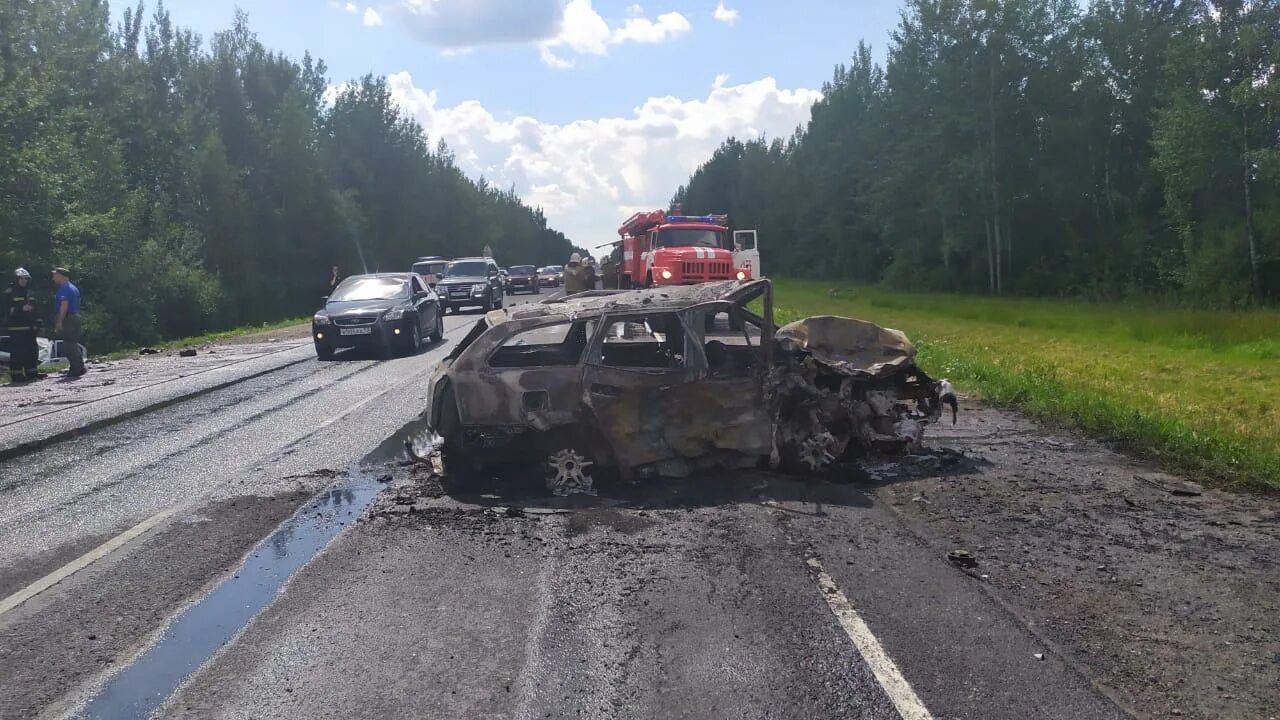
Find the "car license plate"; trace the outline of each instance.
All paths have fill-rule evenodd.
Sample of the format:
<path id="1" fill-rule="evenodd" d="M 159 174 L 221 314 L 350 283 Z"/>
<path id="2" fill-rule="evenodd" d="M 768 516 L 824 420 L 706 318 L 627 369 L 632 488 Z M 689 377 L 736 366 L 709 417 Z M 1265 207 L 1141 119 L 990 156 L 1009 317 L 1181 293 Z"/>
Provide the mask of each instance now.
<path id="1" fill-rule="evenodd" d="M 344 336 L 349 335 L 368 335 L 372 334 L 372 327 L 357 327 L 353 328 L 339 328 L 339 334 Z"/>

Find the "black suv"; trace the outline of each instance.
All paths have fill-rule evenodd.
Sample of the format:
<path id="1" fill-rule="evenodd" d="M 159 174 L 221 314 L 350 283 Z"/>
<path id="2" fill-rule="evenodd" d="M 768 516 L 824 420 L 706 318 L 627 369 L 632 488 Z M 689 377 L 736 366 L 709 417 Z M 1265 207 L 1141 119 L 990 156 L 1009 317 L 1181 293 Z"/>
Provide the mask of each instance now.
<path id="1" fill-rule="evenodd" d="M 498 267 L 493 259 L 484 257 L 456 258 L 447 265 L 443 278 L 437 284 L 435 289 L 439 296 L 441 306 L 446 312 L 450 309 L 458 310 L 464 307 L 481 307 L 485 312 L 503 307 L 504 291 Z"/>

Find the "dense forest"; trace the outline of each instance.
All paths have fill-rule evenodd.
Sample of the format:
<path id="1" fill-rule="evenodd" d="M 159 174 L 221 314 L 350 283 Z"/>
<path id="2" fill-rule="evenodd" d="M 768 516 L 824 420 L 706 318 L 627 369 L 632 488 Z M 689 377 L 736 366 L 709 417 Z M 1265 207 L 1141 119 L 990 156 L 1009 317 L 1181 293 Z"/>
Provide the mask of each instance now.
<path id="1" fill-rule="evenodd" d="M 766 270 L 774 274 L 853 279 L 910 289 L 1101 297 L 1145 296 L 1200 305 L 1239 306 L 1280 301 L 1280 0 L 907 0 L 882 68 L 863 43 L 849 65 L 838 66 L 808 124 L 789 139 L 727 140 L 674 196 L 690 212 L 727 212 L 737 227 L 759 227 Z"/>
<path id="2" fill-rule="evenodd" d="M 6 274 L 20 264 L 33 271 L 39 288 L 49 289 L 49 269 L 67 265 L 85 296 L 86 345 L 93 351 L 310 313 L 318 304 L 333 264 L 345 272 L 406 270 L 415 256 L 479 254 L 487 243 L 501 262 L 562 262 L 572 249 L 565 236 L 549 228 L 541 211 L 526 207 L 515 194 L 463 176 L 445 145 L 432 146 L 420 126 L 397 109 L 382 78 L 366 77 L 331 92 L 324 64 L 308 56 L 296 61 L 262 47 L 242 14 L 208 42 L 175 26 L 161 5 L 144 20 L 144 7 L 128 10 L 115 28 L 103 0 L 8 0 L 0 4 L 0 266 Z"/>

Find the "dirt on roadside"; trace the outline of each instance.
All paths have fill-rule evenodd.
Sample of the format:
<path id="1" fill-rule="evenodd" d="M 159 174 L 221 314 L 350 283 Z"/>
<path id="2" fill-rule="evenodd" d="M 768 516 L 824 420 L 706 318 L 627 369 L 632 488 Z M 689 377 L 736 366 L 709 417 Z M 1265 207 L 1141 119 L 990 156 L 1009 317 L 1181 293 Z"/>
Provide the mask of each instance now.
<path id="1" fill-rule="evenodd" d="M 1016 413 L 965 403 L 958 426 L 941 425 L 930 428 L 930 445 L 959 452 L 962 457 L 944 455 L 913 464 L 885 464 L 871 468 L 878 497 L 939 553 L 964 548 L 975 554 L 978 565 L 967 572 L 1044 639 L 1050 641 L 1096 685 L 1136 716 L 1255 720 L 1280 717 L 1280 497 L 1225 493 L 1158 471 L 1075 434 L 1045 429 Z"/>
<path id="2" fill-rule="evenodd" d="M 222 345 L 239 345 L 263 343 L 293 341 L 306 339 L 310 337 L 311 325 L 304 323 L 254 333 L 221 340 L 215 344 Z"/>

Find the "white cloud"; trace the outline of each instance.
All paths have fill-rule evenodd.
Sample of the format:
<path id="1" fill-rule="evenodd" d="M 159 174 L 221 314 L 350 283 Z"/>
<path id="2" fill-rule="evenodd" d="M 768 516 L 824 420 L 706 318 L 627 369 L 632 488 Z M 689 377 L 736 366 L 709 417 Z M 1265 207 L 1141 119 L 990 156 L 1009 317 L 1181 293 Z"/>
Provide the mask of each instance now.
<path id="1" fill-rule="evenodd" d="M 656 19 L 649 19 L 638 4 L 628 7 L 628 17 L 620 26 L 613 27 L 596 11 L 591 0 L 568 0 L 564 8 L 563 21 L 558 35 L 543 42 L 540 51 L 543 62 L 554 69 L 567 69 L 574 66 L 574 61 L 561 56 L 556 50 L 566 48 L 578 54 L 605 55 L 609 46 L 631 42 L 640 43 L 660 43 L 677 38 L 691 31 L 693 27 L 686 17 L 677 11 L 659 14 Z"/>
<path id="2" fill-rule="evenodd" d="M 423 42 L 439 47 L 456 49 L 503 43 L 537 42 L 556 37 L 560 32 L 565 9 L 563 0 L 397 0 L 393 7 L 385 9 L 389 16 Z"/>
<path id="3" fill-rule="evenodd" d="M 681 14 L 677 12 L 668 12 L 658 16 L 657 20 L 653 21 L 643 17 L 630 17 L 623 26 L 614 30 L 612 37 L 612 43 L 634 42 L 643 43 L 659 43 L 682 35 L 692 30 L 690 22 Z"/>
<path id="4" fill-rule="evenodd" d="M 544 207 L 551 224 L 567 233 L 578 244 L 591 247 L 610 241 L 619 222 L 636 210 L 665 207 L 676 187 L 727 137 L 786 136 L 807 119 L 810 106 L 821 96 L 817 90 L 779 88 L 772 77 L 732 86 L 725 75 L 718 76 L 705 98 L 649 97 L 628 116 L 580 120 L 564 124 L 545 123 L 527 115 L 501 120 L 477 101 L 466 101 L 451 107 L 440 107 L 437 93 L 416 87 L 409 72 L 391 74 L 388 81 L 394 99 L 424 126 L 433 143 L 441 138 L 451 146 L 462 169 L 474 178 L 482 175 L 501 187 L 513 185 L 527 202 Z"/>
<path id="5" fill-rule="evenodd" d="M 713 13 L 714 19 L 721 22 L 733 26 L 739 18 L 739 10 L 728 8 L 722 0 L 720 0 Z"/>
<path id="6" fill-rule="evenodd" d="M 383 21 L 381 15 L 373 8 L 371 7 L 366 9 L 363 15 L 363 24 L 367 27 L 373 27 L 382 25 Z"/>

